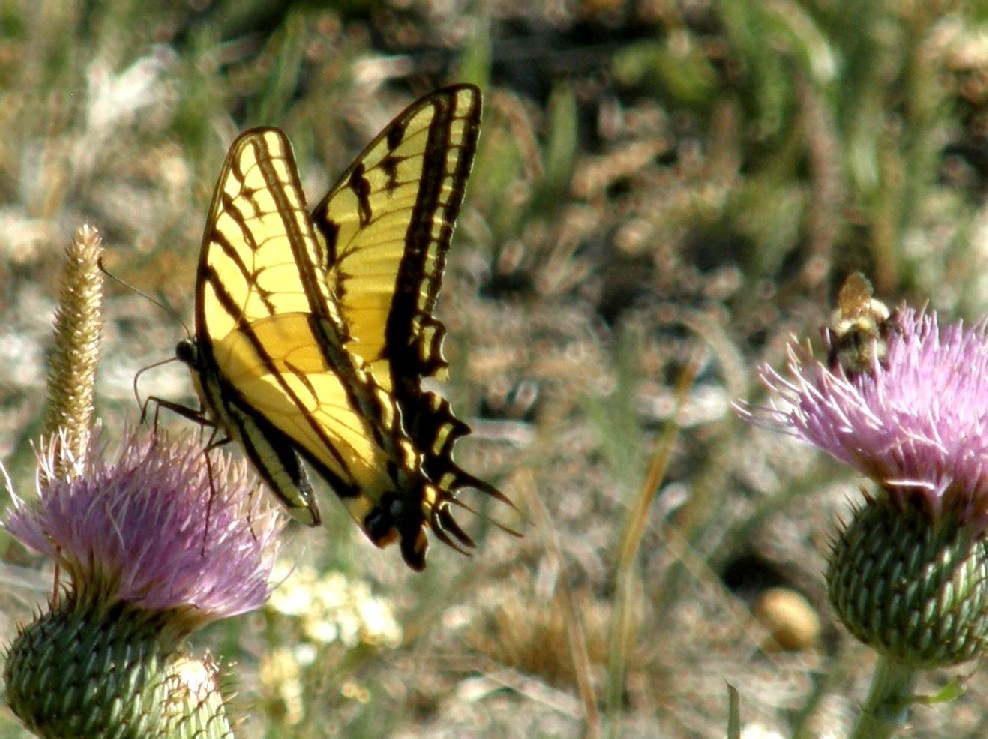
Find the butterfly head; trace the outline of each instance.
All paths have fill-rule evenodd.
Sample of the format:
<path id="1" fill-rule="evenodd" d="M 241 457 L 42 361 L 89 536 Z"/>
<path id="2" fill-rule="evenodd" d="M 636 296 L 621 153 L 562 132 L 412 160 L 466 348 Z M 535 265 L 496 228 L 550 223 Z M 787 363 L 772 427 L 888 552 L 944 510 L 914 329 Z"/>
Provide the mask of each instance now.
<path id="1" fill-rule="evenodd" d="M 190 367 L 194 368 L 198 366 L 198 352 L 195 343 L 192 339 L 184 339 L 175 346 L 175 355 L 178 360 Z"/>
<path id="2" fill-rule="evenodd" d="M 189 368 L 192 377 L 194 389 L 197 396 L 201 399 L 205 398 L 202 386 L 201 357 L 202 356 L 196 343 L 193 339 L 184 339 L 175 346 L 175 357 Z"/>

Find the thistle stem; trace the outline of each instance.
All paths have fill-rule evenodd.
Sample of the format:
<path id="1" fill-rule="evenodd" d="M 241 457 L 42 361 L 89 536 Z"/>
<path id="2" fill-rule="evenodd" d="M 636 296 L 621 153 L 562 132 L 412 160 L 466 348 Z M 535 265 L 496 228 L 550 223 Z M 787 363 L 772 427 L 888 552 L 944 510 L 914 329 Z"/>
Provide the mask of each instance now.
<path id="1" fill-rule="evenodd" d="M 882 739 L 890 737 L 906 723 L 912 696 L 912 689 L 918 675 L 918 670 L 886 657 L 880 657 L 876 666 L 870 691 L 862 709 L 858 722 L 849 739 Z"/>

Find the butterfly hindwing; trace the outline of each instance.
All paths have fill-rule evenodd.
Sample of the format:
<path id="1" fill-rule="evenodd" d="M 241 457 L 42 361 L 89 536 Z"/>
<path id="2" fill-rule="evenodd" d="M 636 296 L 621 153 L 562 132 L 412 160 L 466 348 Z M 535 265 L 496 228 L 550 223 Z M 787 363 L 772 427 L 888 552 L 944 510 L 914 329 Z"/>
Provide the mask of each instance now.
<path id="1" fill-rule="evenodd" d="M 381 546 L 399 538 L 405 561 L 416 570 L 425 567 L 426 528 L 432 527 L 441 540 L 461 550 L 474 544 L 449 511 L 458 487 L 474 487 L 507 501 L 499 491 L 459 468 L 450 457 L 454 440 L 470 431 L 442 398 L 422 388 L 422 377 L 443 375 L 446 365 L 441 352 L 444 326 L 432 315 L 450 241 L 476 145 L 480 113 L 479 90 L 465 84 L 435 92 L 407 108 L 369 146 L 311 214 L 307 212 L 289 142 L 278 129 L 252 129 L 232 144 L 212 201 L 197 274 L 196 339 L 179 352 L 192 369 L 203 403 L 230 436 L 239 440 L 266 482 L 299 518 L 317 524 L 320 513 L 297 458 L 303 457 L 328 481 L 372 541 Z"/>

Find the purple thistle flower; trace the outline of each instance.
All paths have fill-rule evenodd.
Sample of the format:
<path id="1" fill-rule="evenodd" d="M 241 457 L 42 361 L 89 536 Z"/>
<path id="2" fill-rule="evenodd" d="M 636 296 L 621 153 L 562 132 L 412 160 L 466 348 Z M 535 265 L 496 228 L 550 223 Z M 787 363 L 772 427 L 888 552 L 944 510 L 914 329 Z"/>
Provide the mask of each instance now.
<path id="1" fill-rule="evenodd" d="M 64 598 L 22 629 L 7 650 L 4 671 L 7 702 L 28 728 L 43 736 L 165 736 L 210 738 L 232 736 L 216 671 L 210 660 L 195 660 L 184 653 L 181 644 L 190 632 L 206 623 L 260 607 L 271 593 L 269 582 L 284 517 L 258 487 L 244 465 L 231 465 L 221 453 L 208 454 L 191 437 L 175 442 L 153 435 L 133 431 L 113 456 L 97 437 L 90 440 L 83 460 L 72 456 L 63 437 L 55 438 L 39 456 L 38 499 L 29 503 L 15 497 L 4 528 L 28 546 L 53 558 L 70 577 Z"/>
<path id="2" fill-rule="evenodd" d="M 763 366 L 761 379 L 775 395 L 768 408 L 739 407 L 744 416 L 809 442 L 877 482 L 878 489 L 852 509 L 850 520 L 838 524 L 828 560 L 828 595 L 836 613 L 851 633 L 895 664 L 915 669 L 956 664 L 979 656 L 988 642 L 988 547 L 988 322 L 982 320 L 966 329 L 961 321 L 941 329 L 934 313 L 919 312 L 904 306 L 870 324 L 861 320 L 875 314 L 855 313 L 842 337 L 826 331 L 827 364 L 814 359 L 807 344 L 791 344 L 786 376 Z"/>
<path id="3" fill-rule="evenodd" d="M 966 329 L 961 321 L 941 329 L 934 314 L 920 313 L 904 306 L 892 316 L 885 357 L 866 372 L 850 374 L 814 360 L 804 345 L 790 346 L 787 378 L 767 367 L 761 369 L 762 380 L 784 403 L 773 400 L 764 415 L 742 407 L 742 413 L 811 443 L 876 481 L 897 506 L 919 503 L 935 523 L 948 511 L 963 518 L 975 533 L 982 533 L 988 523 L 988 348 L 985 319 Z"/>
<path id="4" fill-rule="evenodd" d="M 53 444 L 40 456 L 38 501 L 26 502 L 14 495 L 13 509 L 3 526 L 26 545 L 54 559 L 69 576 L 73 588 L 81 595 L 92 589 L 107 601 L 123 601 L 141 609 L 160 610 L 190 607 L 191 628 L 260 607 L 271 593 L 268 579 L 279 549 L 277 537 L 285 519 L 254 488 L 256 483 L 243 466 L 231 465 L 224 455 L 213 453 L 208 464 L 201 445 L 190 438 L 174 443 L 160 437 L 134 435 L 125 440 L 116 456 L 110 459 L 97 433 L 84 462 L 72 461 L 62 469 L 73 470 L 68 479 L 54 476 L 60 460 Z"/>

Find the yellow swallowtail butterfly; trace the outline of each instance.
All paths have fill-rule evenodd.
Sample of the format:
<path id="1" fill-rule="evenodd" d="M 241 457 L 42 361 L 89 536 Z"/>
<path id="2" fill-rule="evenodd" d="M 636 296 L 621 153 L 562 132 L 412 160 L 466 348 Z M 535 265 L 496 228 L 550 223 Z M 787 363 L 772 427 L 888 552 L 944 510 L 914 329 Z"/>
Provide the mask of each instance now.
<path id="1" fill-rule="evenodd" d="M 194 340 L 180 342 L 176 355 L 189 366 L 205 412 L 229 437 L 239 441 L 265 481 L 297 518 L 313 526 L 321 522 L 315 496 L 300 462 L 300 456 L 325 478 L 371 541 L 381 547 L 397 539 L 405 562 L 415 570 L 424 569 L 428 527 L 440 540 L 462 551 L 475 544 L 451 515 L 457 489 L 471 487 L 509 503 L 500 491 L 463 470 L 451 458 L 453 443 L 470 429 L 454 416 L 447 400 L 422 387 L 423 377 L 445 378 L 446 364 L 441 350 L 445 328 L 433 313 L 448 250 L 477 144 L 481 108 L 480 91 L 472 85 L 457 85 L 428 94 L 398 115 L 371 143 L 309 214 L 289 141 L 275 128 L 254 128 L 240 135 L 230 148 L 212 199 L 197 274 Z"/>

